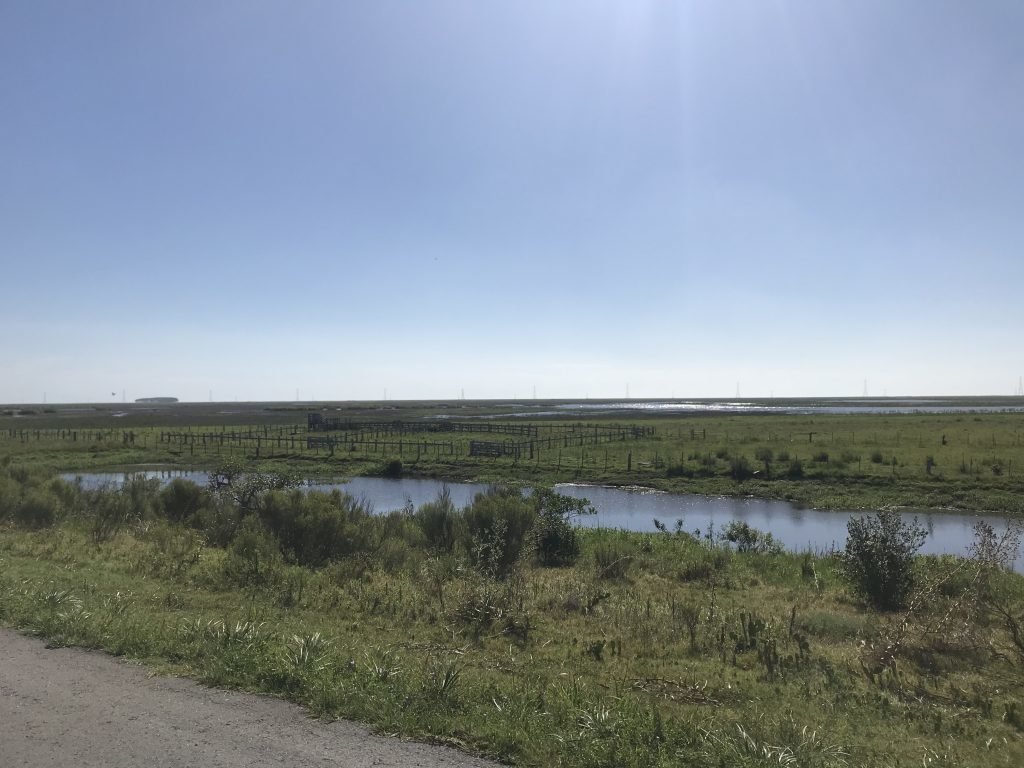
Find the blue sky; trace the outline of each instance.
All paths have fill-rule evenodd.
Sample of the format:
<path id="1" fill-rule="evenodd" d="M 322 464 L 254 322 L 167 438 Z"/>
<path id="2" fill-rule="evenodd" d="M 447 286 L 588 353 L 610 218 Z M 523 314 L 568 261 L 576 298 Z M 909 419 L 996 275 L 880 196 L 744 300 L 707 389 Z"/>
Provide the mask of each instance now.
<path id="1" fill-rule="evenodd" d="M 1024 5 L 1017 0 L 885 2 L 742 0 L 711 2 L 236 1 L 0 1 L 0 344 L 0 402 L 70 402 L 171 395 L 186 399 L 353 399 L 489 397 L 618 397 L 705 396 L 744 396 L 860 395 L 866 378 L 871 395 L 1012 394 L 1024 367 L 1021 353 L 1024 204 Z"/>

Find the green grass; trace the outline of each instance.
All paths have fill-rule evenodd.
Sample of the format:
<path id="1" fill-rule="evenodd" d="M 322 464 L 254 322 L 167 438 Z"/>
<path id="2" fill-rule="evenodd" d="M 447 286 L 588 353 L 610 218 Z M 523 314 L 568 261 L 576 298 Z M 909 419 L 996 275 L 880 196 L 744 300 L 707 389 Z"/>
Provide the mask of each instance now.
<path id="1" fill-rule="evenodd" d="M 648 486 L 670 491 L 787 499 L 806 506 L 836 509 L 869 509 L 889 506 L 1024 513 L 1024 413 L 793 416 L 785 415 L 722 415 L 633 417 L 628 422 L 655 426 L 654 436 L 638 440 L 546 448 L 520 460 L 469 457 L 469 441 L 488 437 L 470 434 L 424 435 L 422 439 L 451 441 L 455 455 L 442 456 L 416 448 L 416 439 L 405 439 L 402 450 L 359 446 L 357 450 L 319 451 L 267 441 L 257 457 L 253 448 L 171 446 L 157 442 L 160 429 L 192 429 L 198 436 L 222 430 L 298 424 L 306 410 L 252 409 L 237 415 L 222 415 L 222 426 L 211 424 L 218 413 L 195 408 L 171 412 L 173 416 L 141 413 L 120 419 L 90 414 L 78 423 L 70 416 L 43 414 L 21 418 L 0 418 L 0 458 L 7 455 L 20 464 L 65 471 L 91 471 L 147 465 L 208 468 L 228 457 L 239 458 L 263 467 L 286 467 L 312 476 L 344 476 L 381 473 L 390 461 L 401 460 L 406 475 L 460 481 L 511 481 L 527 483 L 583 482 Z M 74 428 L 80 430 L 104 428 L 112 431 L 102 440 L 11 438 L 7 429 Z M 413 420 L 431 412 L 425 404 L 416 404 L 408 413 L 353 409 L 353 417 Z M 585 423 L 599 425 L 611 422 L 604 417 L 587 419 Z M 134 443 L 124 443 L 124 431 L 134 432 Z"/>
<path id="2" fill-rule="evenodd" d="M 541 568 L 528 547 L 500 572 L 457 512 L 449 544 L 429 545 L 415 518 L 363 516 L 340 497 L 262 503 L 247 515 L 209 499 L 183 523 L 170 523 L 168 501 L 151 485 L 89 495 L 10 465 L 0 475 L 0 622 L 60 643 L 100 648 L 214 685 L 271 693 L 302 703 L 316 716 L 356 718 L 384 731 L 444 742 L 519 765 L 604 766 L 734 765 L 867 766 L 1012 766 L 1024 763 L 1024 679 L 1011 638 L 995 614 L 958 601 L 967 581 L 934 589 L 922 608 L 912 613 L 878 614 L 855 601 L 832 558 L 795 554 L 743 554 L 684 534 L 581 530 L 581 554 L 571 567 Z M 989 589 L 1014 617 L 1024 614 L 1024 579 L 998 573 Z M 297 565 L 333 530 L 338 525 L 337 551 L 319 568 Z M 893 666 L 873 667 L 874 659 L 905 617 L 909 620 Z M 958 562 L 924 557 L 917 562 L 921 586 L 936 582 Z M 54 505 L 55 524 L 32 530 L 42 519 L 19 511 L 28 498 Z M 262 524 L 236 526 L 220 547 L 212 545 L 228 514 Z M 312 541 L 299 534 L 320 531 Z"/>

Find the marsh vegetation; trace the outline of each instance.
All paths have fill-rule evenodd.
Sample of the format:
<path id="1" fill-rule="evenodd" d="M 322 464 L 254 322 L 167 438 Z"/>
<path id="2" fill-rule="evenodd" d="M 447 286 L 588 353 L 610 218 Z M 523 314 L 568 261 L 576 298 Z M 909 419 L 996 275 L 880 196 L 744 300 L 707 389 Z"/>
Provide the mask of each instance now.
<path id="1" fill-rule="evenodd" d="M 1004 568 L 1016 534 L 979 526 L 970 559 L 915 556 L 916 532 L 885 513 L 867 517 L 845 551 L 829 554 L 783 552 L 766 533 L 741 524 L 701 536 L 669 524 L 650 534 L 574 528 L 571 517 L 587 513 L 587 504 L 542 490 L 531 496 L 498 485 L 461 509 L 445 494 L 422 506 L 380 516 L 343 493 L 301 493 L 288 472 L 240 472 L 236 462 L 219 467 L 210 486 L 134 479 L 119 489 L 86 489 L 6 461 L 0 472 L 0 620 L 60 643 L 101 648 L 215 684 L 283 695 L 307 705 L 316 716 L 358 718 L 385 730 L 451 743 L 521 765 L 799 765 L 803 766 L 1018 765 L 1023 759 L 1024 581 Z"/>

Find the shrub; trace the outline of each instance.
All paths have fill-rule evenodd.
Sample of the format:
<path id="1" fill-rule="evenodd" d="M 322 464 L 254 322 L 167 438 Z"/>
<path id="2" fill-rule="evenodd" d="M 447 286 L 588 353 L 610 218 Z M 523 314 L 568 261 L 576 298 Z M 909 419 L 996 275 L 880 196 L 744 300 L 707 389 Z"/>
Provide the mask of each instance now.
<path id="1" fill-rule="evenodd" d="M 812 461 L 816 463 L 828 463 L 830 458 L 828 452 L 824 451 L 819 451 L 812 456 Z"/>
<path id="2" fill-rule="evenodd" d="M 517 560 L 537 516 L 534 503 L 527 500 L 517 488 L 495 487 L 485 493 L 477 494 L 472 504 L 464 512 L 466 543 L 470 557 L 475 564 L 491 575 L 497 576 L 506 574 Z"/>
<path id="3" fill-rule="evenodd" d="M 282 551 L 299 564 L 311 567 L 320 567 L 337 558 L 371 551 L 379 545 L 382 520 L 374 517 L 362 504 L 350 496 L 337 491 L 330 493 L 294 491 L 270 491 L 263 499 L 258 511 L 260 519 L 280 543 Z"/>
<path id="4" fill-rule="evenodd" d="M 790 461 L 787 471 L 787 478 L 792 479 L 802 479 L 804 475 L 804 470 L 802 462 L 797 458 L 795 458 Z"/>
<path id="5" fill-rule="evenodd" d="M 202 533 L 208 544 L 215 547 L 227 547 L 233 539 L 241 523 L 242 517 L 242 510 L 225 496 L 215 494 L 207 505 L 201 507 L 198 511 L 189 521 L 189 525 Z"/>
<path id="6" fill-rule="evenodd" d="M 870 461 L 874 464 L 881 464 L 885 461 L 882 452 L 879 450 L 873 450 L 870 456 Z"/>
<path id="7" fill-rule="evenodd" d="M 243 511 L 251 511 L 255 509 L 266 494 L 274 490 L 282 490 L 296 487 L 302 484 L 301 478 L 293 472 L 246 472 L 244 463 L 236 459 L 229 459 L 218 465 L 210 474 L 209 487 L 216 495 L 232 499 Z"/>
<path id="8" fill-rule="evenodd" d="M 131 518 L 142 520 L 146 520 L 154 517 L 160 506 L 159 492 L 161 484 L 157 478 L 148 478 L 143 475 L 134 475 L 127 478 L 120 490 L 120 494 L 125 497 L 125 504 Z"/>
<path id="9" fill-rule="evenodd" d="M 414 518 L 422 531 L 428 548 L 435 552 L 450 554 L 454 549 L 459 535 L 459 529 L 460 517 L 453 504 L 448 486 L 444 486 L 435 500 L 422 505 L 415 514 Z"/>
<path id="10" fill-rule="evenodd" d="M 390 478 L 401 478 L 403 474 L 404 468 L 402 461 L 398 459 L 392 459 L 383 464 L 379 472 L 380 476 Z"/>
<path id="11" fill-rule="evenodd" d="M 721 535 L 722 539 L 735 545 L 738 552 L 745 553 L 745 552 L 777 554 L 783 551 L 782 545 L 776 541 L 770 533 L 764 532 L 752 527 L 748 523 L 739 521 L 731 521 Z"/>
<path id="12" fill-rule="evenodd" d="M 733 457 L 730 462 L 730 475 L 734 480 L 741 481 L 745 480 L 751 477 L 753 473 L 748 460 L 744 457 Z"/>
<path id="13" fill-rule="evenodd" d="M 179 522 L 189 519 L 198 512 L 206 497 L 205 490 L 193 482 L 180 478 L 176 478 L 160 491 L 160 504 L 166 517 L 170 520 Z"/>
<path id="14" fill-rule="evenodd" d="M 56 477 L 46 483 L 46 488 L 55 495 L 59 503 L 60 508 L 67 513 L 72 512 L 82 506 L 83 489 L 79 483 L 69 482 Z"/>
<path id="15" fill-rule="evenodd" d="M 19 526 L 38 529 L 51 526 L 56 522 L 58 502 L 54 495 L 40 490 L 33 490 L 28 492 L 14 508 L 13 518 Z"/>
<path id="16" fill-rule="evenodd" d="M 587 499 L 576 499 L 555 493 L 549 489 L 535 489 L 531 498 L 535 503 L 537 511 L 537 519 L 534 526 L 534 542 L 538 561 L 541 565 L 554 567 L 574 564 L 580 555 L 580 547 L 576 530 L 570 521 L 574 517 L 585 514 L 593 514 L 595 511 Z"/>
<path id="17" fill-rule="evenodd" d="M 279 544 L 272 534 L 266 531 L 258 521 L 250 517 L 243 522 L 238 533 L 229 546 L 223 565 L 223 572 L 226 579 L 242 587 L 261 587 L 273 585 L 280 579 L 282 568 L 282 559 Z"/>
<path id="18" fill-rule="evenodd" d="M 851 518 L 848 523 L 848 536 L 844 552 L 840 556 L 842 571 L 858 595 L 880 610 L 892 610 L 904 605 L 914 585 L 913 558 L 925 541 L 928 532 L 915 518 L 909 523 L 904 523 L 896 511 L 881 511 L 870 517 Z"/>
<path id="19" fill-rule="evenodd" d="M 156 491 L 159 481 L 140 479 L 130 479 L 121 489 L 113 490 L 104 487 L 87 493 L 87 505 L 91 520 L 91 535 L 96 542 L 110 540 L 126 527 L 139 524 L 151 514 L 156 504 Z"/>

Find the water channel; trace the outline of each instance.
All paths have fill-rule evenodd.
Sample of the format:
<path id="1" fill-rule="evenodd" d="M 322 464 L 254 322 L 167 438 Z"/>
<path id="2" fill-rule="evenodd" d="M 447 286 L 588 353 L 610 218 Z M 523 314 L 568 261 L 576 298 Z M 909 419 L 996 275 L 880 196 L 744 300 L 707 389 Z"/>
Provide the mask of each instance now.
<path id="1" fill-rule="evenodd" d="M 679 518 L 688 532 L 718 530 L 733 520 L 743 521 L 760 530 L 768 531 L 789 550 L 822 552 L 845 546 L 847 519 L 864 511 L 827 511 L 803 508 L 786 501 L 752 498 L 720 497 L 663 492 L 637 488 L 618 488 L 584 485 L 560 484 L 555 487 L 558 492 L 571 497 L 589 499 L 597 514 L 579 518 L 580 525 L 641 531 L 655 531 L 655 518 L 672 529 Z M 478 483 L 445 483 L 437 480 L 358 477 L 346 480 L 309 482 L 307 488 L 326 491 L 338 489 L 367 502 L 379 513 L 401 510 L 411 504 L 416 507 L 435 499 L 444 486 L 448 487 L 452 500 L 457 507 L 468 505 L 476 494 L 487 490 L 487 485 Z M 922 511 L 902 511 L 903 517 L 908 520 L 916 516 L 927 528 L 929 534 L 921 551 L 927 554 L 965 554 L 973 538 L 973 527 L 978 520 L 988 521 L 998 531 L 1005 529 L 1007 517 L 997 515 L 975 515 L 956 512 Z M 124 473 L 69 473 L 61 476 L 69 482 L 79 478 L 84 487 L 120 486 L 129 475 Z M 151 470 L 134 474 L 169 482 L 176 477 L 202 484 L 208 480 L 207 473 L 173 470 Z M 1024 556 L 1019 555 L 1014 569 L 1024 572 Z"/>

